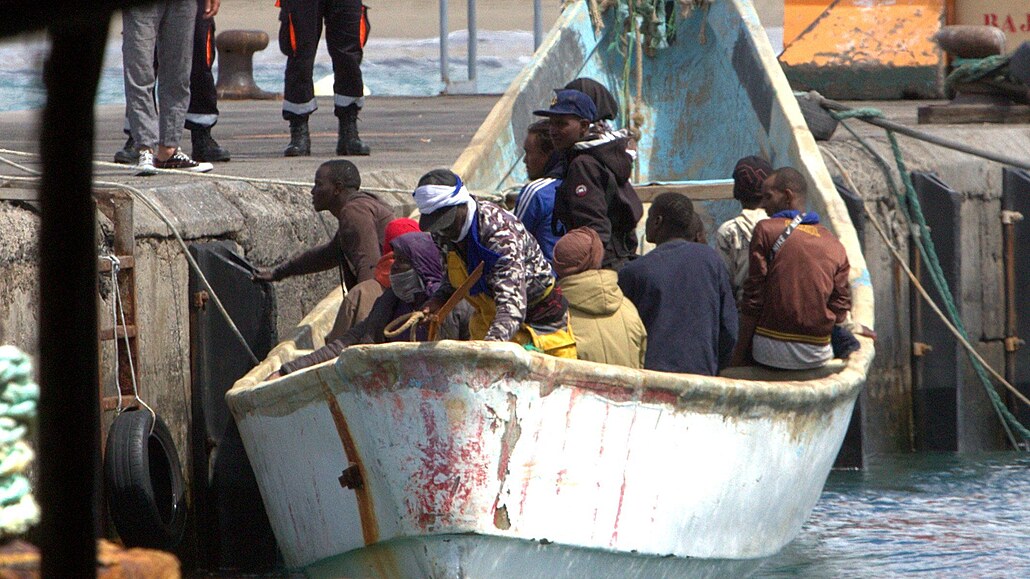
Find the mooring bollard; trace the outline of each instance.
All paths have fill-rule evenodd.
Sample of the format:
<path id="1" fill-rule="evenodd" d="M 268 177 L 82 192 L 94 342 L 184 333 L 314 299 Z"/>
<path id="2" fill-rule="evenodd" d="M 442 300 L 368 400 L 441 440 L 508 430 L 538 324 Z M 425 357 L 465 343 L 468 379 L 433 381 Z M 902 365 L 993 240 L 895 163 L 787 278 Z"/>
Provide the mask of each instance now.
<path id="1" fill-rule="evenodd" d="M 248 99 L 263 100 L 281 99 L 281 94 L 264 91 L 257 86 L 253 77 L 253 53 L 267 48 L 270 39 L 266 32 L 255 30 L 228 30 L 218 34 L 216 41 L 218 52 L 218 66 L 217 95 L 219 99 L 236 100 L 244 100 Z"/>

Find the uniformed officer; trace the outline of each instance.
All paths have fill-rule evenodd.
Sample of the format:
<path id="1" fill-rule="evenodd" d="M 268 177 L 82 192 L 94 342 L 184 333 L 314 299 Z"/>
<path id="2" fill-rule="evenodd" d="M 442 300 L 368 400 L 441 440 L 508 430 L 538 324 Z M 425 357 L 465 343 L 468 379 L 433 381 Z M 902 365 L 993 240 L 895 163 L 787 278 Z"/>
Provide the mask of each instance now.
<path id="1" fill-rule="evenodd" d="M 336 151 L 337 155 L 368 155 L 371 149 L 358 138 L 357 116 L 364 103 L 363 82 L 360 68 L 364 41 L 367 37 L 368 21 L 361 0 L 280 0 L 280 49 L 287 56 L 283 108 L 283 118 L 289 122 L 291 139 L 283 155 L 289 157 L 310 155 L 310 134 L 308 128 L 308 118 L 317 108 L 312 75 L 317 46 L 321 36 L 323 21 L 325 26 L 327 45 L 334 71 L 334 111 L 339 121 L 339 135 Z"/>

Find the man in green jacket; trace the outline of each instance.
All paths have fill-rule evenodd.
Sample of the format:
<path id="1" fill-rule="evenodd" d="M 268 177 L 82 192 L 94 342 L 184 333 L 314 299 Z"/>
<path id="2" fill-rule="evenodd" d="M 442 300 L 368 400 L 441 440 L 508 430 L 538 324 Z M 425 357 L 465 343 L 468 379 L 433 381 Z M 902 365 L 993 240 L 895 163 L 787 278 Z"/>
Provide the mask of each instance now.
<path id="1" fill-rule="evenodd" d="M 618 284 L 618 275 L 615 271 L 599 269 L 604 255 L 604 249 L 598 234 L 592 228 L 582 227 L 570 231 L 557 242 L 554 249 L 554 265 L 562 291 L 569 303 L 570 322 L 576 341 L 578 358 L 587 361 L 620 365 L 638 369 L 643 367 L 647 342 L 646 330 L 634 305 L 623 294 Z"/>

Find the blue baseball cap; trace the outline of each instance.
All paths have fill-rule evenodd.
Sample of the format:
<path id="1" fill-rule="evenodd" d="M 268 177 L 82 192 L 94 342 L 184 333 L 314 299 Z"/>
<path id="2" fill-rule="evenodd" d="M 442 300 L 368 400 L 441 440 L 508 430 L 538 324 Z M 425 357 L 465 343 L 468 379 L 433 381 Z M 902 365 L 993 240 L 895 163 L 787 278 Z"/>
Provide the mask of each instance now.
<path id="1" fill-rule="evenodd" d="M 555 89 L 556 95 L 549 109 L 539 110 L 534 111 L 533 115 L 548 117 L 572 115 L 592 122 L 597 116 L 596 105 L 588 95 L 580 91 L 571 89 Z"/>

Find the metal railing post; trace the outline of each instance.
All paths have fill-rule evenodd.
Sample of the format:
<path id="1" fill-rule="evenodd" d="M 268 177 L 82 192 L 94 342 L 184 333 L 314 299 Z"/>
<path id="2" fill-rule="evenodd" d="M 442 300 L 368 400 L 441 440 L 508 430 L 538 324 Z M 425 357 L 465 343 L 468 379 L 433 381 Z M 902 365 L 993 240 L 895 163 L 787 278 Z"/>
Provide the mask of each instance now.
<path id="1" fill-rule="evenodd" d="M 468 79 L 471 83 L 475 83 L 477 75 L 477 68 L 476 64 L 477 54 L 477 45 L 476 0 L 468 0 L 468 10 L 467 14 L 468 20 Z"/>
<path id="2" fill-rule="evenodd" d="M 533 30 L 534 34 L 534 51 L 539 47 L 542 42 L 543 33 L 542 12 L 542 0 L 534 0 L 533 4 L 534 8 Z"/>
<path id="3" fill-rule="evenodd" d="M 450 83 L 448 61 L 449 57 L 448 50 L 448 0 L 439 0 L 440 56 L 440 69 L 441 81 L 444 83 L 445 87 Z"/>

